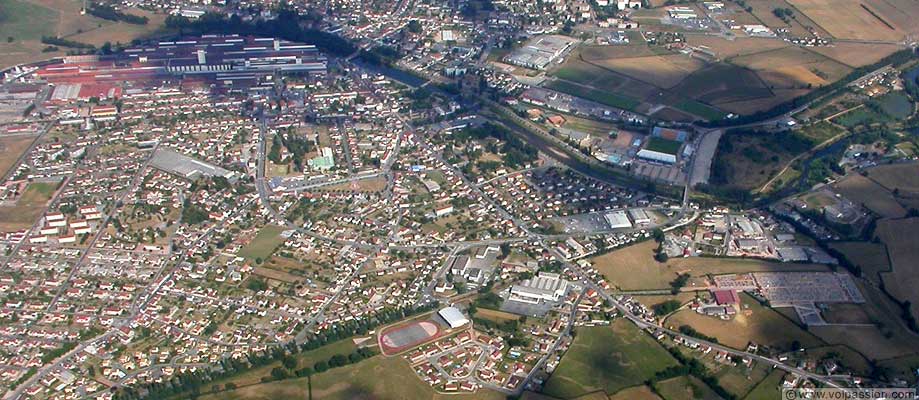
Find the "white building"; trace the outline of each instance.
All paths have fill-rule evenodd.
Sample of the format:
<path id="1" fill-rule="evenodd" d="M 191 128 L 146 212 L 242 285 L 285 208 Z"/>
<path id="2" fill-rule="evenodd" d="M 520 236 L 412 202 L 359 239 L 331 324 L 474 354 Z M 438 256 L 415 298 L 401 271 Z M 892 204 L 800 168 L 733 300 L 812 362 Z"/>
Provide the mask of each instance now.
<path id="1" fill-rule="evenodd" d="M 632 227 L 632 224 L 624 211 L 615 211 L 605 214 L 604 216 L 611 229 L 630 228 Z"/>
<path id="2" fill-rule="evenodd" d="M 645 225 L 651 223 L 651 219 L 645 210 L 641 209 L 629 209 L 628 213 L 635 225 Z"/>
<path id="3" fill-rule="evenodd" d="M 674 154 L 670 154 L 647 149 L 641 149 L 637 154 L 638 157 L 643 159 L 665 163 L 670 164 L 676 163 L 676 157 Z"/>
<path id="4" fill-rule="evenodd" d="M 454 329 L 465 325 L 469 323 L 469 320 L 464 316 L 460 310 L 455 307 L 447 307 L 438 311 L 438 315 L 439 315 L 446 321 L 450 328 Z"/>
<path id="5" fill-rule="evenodd" d="M 541 272 L 535 277 L 524 281 L 520 284 L 511 286 L 509 300 L 513 300 L 533 304 L 537 304 L 543 301 L 557 302 L 568 292 L 568 282 L 562 279 L 559 274 L 545 272 Z"/>

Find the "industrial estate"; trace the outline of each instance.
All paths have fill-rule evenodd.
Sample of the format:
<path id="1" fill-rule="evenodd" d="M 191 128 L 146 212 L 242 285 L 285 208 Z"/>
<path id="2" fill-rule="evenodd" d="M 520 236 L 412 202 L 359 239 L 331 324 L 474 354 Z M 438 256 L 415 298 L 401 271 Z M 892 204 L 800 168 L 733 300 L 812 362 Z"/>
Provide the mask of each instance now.
<path id="1" fill-rule="evenodd" d="M 0 396 L 4 399 L 628 399 L 792 399 L 827 393 L 854 398 L 917 398 L 919 375 L 919 122 L 919 4 L 911 0 L 761 0 L 351 1 L 244 1 L 0 0 L 0 292 Z"/>

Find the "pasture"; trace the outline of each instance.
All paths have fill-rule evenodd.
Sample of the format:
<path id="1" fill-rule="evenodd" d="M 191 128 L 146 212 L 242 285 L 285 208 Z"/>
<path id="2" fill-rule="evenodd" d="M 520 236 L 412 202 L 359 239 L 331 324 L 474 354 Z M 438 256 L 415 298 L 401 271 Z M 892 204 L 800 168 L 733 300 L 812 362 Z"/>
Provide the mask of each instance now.
<path id="1" fill-rule="evenodd" d="M 857 280 L 858 288 L 865 298 L 867 302 L 860 305 L 859 318 L 869 320 L 871 325 L 844 325 L 812 326 L 808 330 L 829 344 L 846 346 L 872 360 L 882 360 L 919 353 L 919 342 L 913 333 L 909 331 L 900 317 L 901 309 L 876 287 Z M 831 311 L 829 318 L 840 318 L 839 313 Z M 844 318 L 852 319 L 850 315 Z M 853 311 L 850 306 L 848 311 Z"/>
<path id="2" fill-rule="evenodd" d="M 911 162 L 909 163 L 903 163 L 882 165 L 868 169 L 868 177 L 883 186 L 887 189 L 892 191 L 896 189 L 899 192 L 909 192 L 919 194 L 919 163 Z"/>
<path id="3" fill-rule="evenodd" d="M 919 304 L 919 281 L 919 246 L 915 245 L 919 242 L 919 217 L 894 220 L 882 220 L 877 223 L 876 233 L 887 246 L 890 258 L 892 272 L 883 274 L 884 285 L 892 295 L 901 301 L 909 301 L 913 304 Z M 919 318 L 919 307 L 913 306 L 912 311 L 914 317 Z"/>
<path id="4" fill-rule="evenodd" d="M 614 393 L 624 388 L 633 386 L 651 377 L 657 372 L 678 364 L 664 348 L 651 337 L 629 321 L 618 318 L 611 326 L 601 327 L 584 327 L 578 329 L 573 343 L 546 384 L 543 391 L 547 395 L 567 399 L 598 391 Z"/>
<path id="5" fill-rule="evenodd" d="M 839 79 L 852 71 L 850 67 L 822 55 L 797 46 L 786 47 L 733 58 L 730 63 L 753 70 L 773 89 L 781 88 L 790 89 L 824 85 Z"/>
<path id="6" fill-rule="evenodd" d="M 777 369 L 773 369 L 768 376 L 758 383 L 756 387 L 745 396 L 743 400 L 773 400 L 781 397 L 781 393 L 780 388 L 785 375 L 784 371 Z"/>
<path id="7" fill-rule="evenodd" d="M 890 271 L 890 261 L 887 254 L 887 250 L 885 245 L 881 243 L 863 242 L 831 242 L 830 247 L 842 253 L 851 262 L 861 268 L 865 277 L 876 283 L 880 283 L 880 273 Z"/>
<path id="8" fill-rule="evenodd" d="M 609 396 L 609 400 L 660 400 L 660 397 L 652 391 L 652 389 L 645 385 L 637 386 L 624 389 L 614 394 Z"/>
<path id="9" fill-rule="evenodd" d="M 697 378 L 690 376 L 682 376 L 658 382 L 654 386 L 657 392 L 662 396 L 664 400 L 720 400 L 721 398 L 709 387 Z"/>
<path id="10" fill-rule="evenodd" d="M 896 201 L 891 193 L 875 182 L 859 174 L 853 174 L 834 184 L 834 189 L 848 199 L 856 204 L 860 204 L 880 216 L 890 218 L 898 218 L 906 215 L 906 210 Z"/>

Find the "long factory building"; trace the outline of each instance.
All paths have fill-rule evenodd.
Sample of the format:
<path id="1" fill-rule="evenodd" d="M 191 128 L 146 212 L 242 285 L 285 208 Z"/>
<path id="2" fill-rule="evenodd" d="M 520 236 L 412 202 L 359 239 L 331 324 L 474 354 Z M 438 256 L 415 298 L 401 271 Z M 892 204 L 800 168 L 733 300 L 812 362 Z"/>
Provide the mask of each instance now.
<path id="1" fill-rule="evenodd" d="M 246 87 L 259 83 L 265 76 L 278 72 L 290 74 L 324 74 L 327 69 L 327 60 L 315 46 L 276 39 L 233 35 L 207 35 L 176 41 L 163 41 L 153 44 L 129 48 L 114 55 L 85 55 L 64 57 L 59 63 L 44 66 L 35 72 L 36 76 L 51 83 L 85 84 L 130 81 L 142 83 L 183 79 L 210 81 L 221 85 Z"/>

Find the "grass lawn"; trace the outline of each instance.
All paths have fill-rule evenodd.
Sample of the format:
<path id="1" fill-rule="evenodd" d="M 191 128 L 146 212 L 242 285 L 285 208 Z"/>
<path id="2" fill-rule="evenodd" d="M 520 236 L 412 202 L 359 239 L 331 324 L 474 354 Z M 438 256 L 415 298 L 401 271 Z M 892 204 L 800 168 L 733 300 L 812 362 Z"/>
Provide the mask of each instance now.
<path id="1" fill-rule="evenodd" d="M 690 310 L 683 310 L 676 313 L 664 321 L 665 326 L 675 328 L 685 325 L 689 325 L 703 334 L 717 338 L 720 343 L 738 349 L 743 349 L 751 342 L 781 349 L 789 349 L 793 341 L 797 340 L 806 348 L 819 346 L 825 343 L 821 340 L 809 333 L 778 312 L 761 304 L 747 294 L 741 294 L 742 309 L 738 313 L 734 319 L 727 321 L 702 315 Z"/>
<path id="2" fill-rule="evenodd" d="M 284 242 L 284 238 L 280 237 L 280 233 L 284 231 L 284 227 L 273 225 L 269 225 L 262 228 L 251 242 L 239 251 L 240 256 L 253 260 L 257 258 L 264 260 L 271 256 L 275 249 Z"/>
<path id="3" fill-rule="evenodd" d="M 635 109 L 640 103 L 638 100 L 625 96 L 620 95 L 605 91 L 583 87 L 564 80 L 555 80 L 546 85 L 547 88 L 572 95 L 613 107 L 631 111 Z"/>
<path id="4" fill-rule="evenodd" d="M 682 143 L 678 142 L 678 141 L 666 139 L 658 137 L 650 137 L 646 146 L 644 147 L 648 150 L 669 154 L 676 155 L 681 147 Z"/>
<path id="5" fill-rule="evenodd" d="M 675 108 L 692 114 L 703 118 L 707 120 L 718 120 L 727 117 L 727 113 L 723 112 L 705 104 L 694 100 L 684 100 L 674 105 Z"/>
<path id="6" fill-rule="evenodd" d="M 722 399 L 714 391 L 698 379 L 691 376 L 681 376 L 656 383 L 655 388 L 660 395 L 666 400 L 691 400 L 695 399 L 708 400 L 717 400 Z"/>
<path id="7" fill-rule="evenodd" d="M 21 196 L 18 202 L 21 205 L 44 205 L 52 196 L 59 185 L 59 182 L 34 182 L 28 184 L 27 188 Z"/>
<path id="8" fill-rule="evenodd" d="M 601 390 L 607 393 L 614 393 L 624 388 L 633 386 L 649 378 L 659 371 L 677 364 L 667 351 L 651 337 L 626 320 L 620 319 L 607 327 L 587 327 L 578 329 L 573 343 L 546 384 L 543 392 L 548 395 L 566 399 Z"/>

